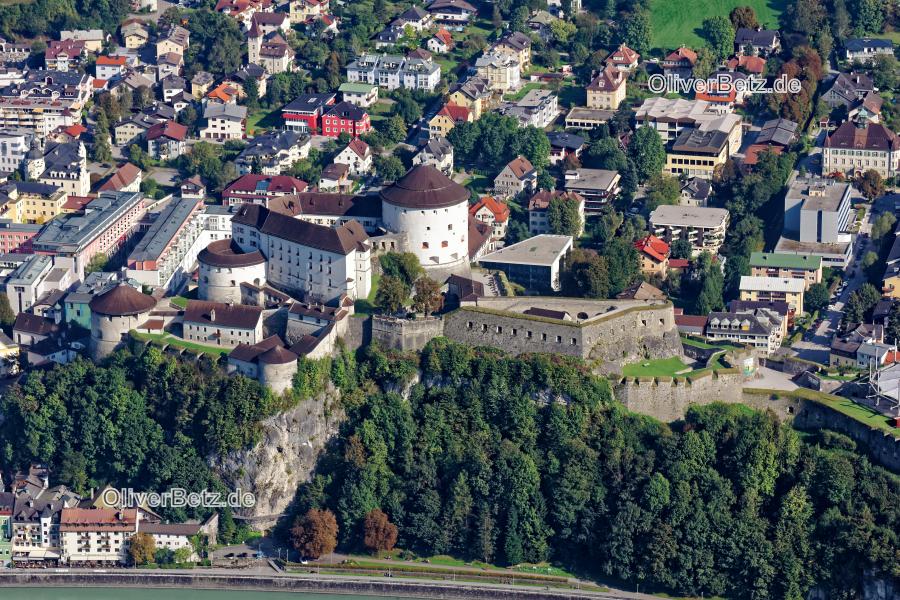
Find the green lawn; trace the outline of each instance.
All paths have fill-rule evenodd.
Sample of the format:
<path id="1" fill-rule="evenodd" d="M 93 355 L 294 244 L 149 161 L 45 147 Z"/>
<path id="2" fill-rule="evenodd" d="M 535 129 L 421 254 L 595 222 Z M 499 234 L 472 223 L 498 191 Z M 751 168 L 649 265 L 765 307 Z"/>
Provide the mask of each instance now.
<path id="1" fill-rule="evenodd" d="M 755 11 L 760 24 L 771 28 L 778 29 L 780 15 L 784 12 L 787 0 L 701 0 L 692 4 L 687 4 L 680 0 L 651 0 L 651 13 L 652 43 L 654 48 L 668 51 L 676 48 L 682 44 L 696 49 L 704 42 L 698 33 L 704 19 L 714 16 L 727 16 L 735 6 L 751 6 Z"/>
<path id="2" fill-rule="evenodd" d="M 474 174 L 465 184 L 468 189 L 478 194 L 486 193 L 493 185 L 493 180 L 486 176 L 477 174 Z"/>
<path id="3" fill-rule="evenodd" d="M 708 350 L 715 349 L 721 349 L 725 350 L 740 347 L 725 342 L 713 344 L 687 337 L 681 337 L 682 344 Z"/>
<path id="4" fill-rule="evenodd" d="M 520 101 L 529 91 L 536 89 L 541 89 L 547 86 L 540 82 L 528 82 L 520 89 L 514 93 L 504 95 L 504 100 L 511 101 Z"/>
<path id="5" fill-rule="evenodd" d="M 270 129 L 280 127 L 282 123 L 280 115 L 280 109 L 276 109 L 268 112 L 264 109 L 260 109 L 248 115 L 246 126 L 247 135 L 253 135 L 257 129 Z"/>
<path id="6" fill-rule="evenodd" d="M 680 357 L 672 357 L 664 359 L 646 360 L 636 363 L 625 365 L 622 370 L 623 377 L 673 377 L 677 374 L 684 371 L 689 371 L 690 367 L 683 362 Z"/>
<path id="7" fill-rule="evenodd" d="M 380 274 L 374 274 L 371 278 L 371 289 L 366 299 L 359 299 L 355 301 L 354 312 L 354 317 L 366 317 L 374 313 L 375 309 L 375 305 L 374 303 L 380 279 Z"/>
<path id="8" fill-rule="evenodd" d="M 207 346 L 186 341 L 180 338 L 175 337 L 168 333 L 162 334 L 155 334 L 132 332 L 132 335 L 137 339 L 143 341 L 152 341 L 162 344 L 166 344 L 195 352 L 208 354 L 214 357 L 229 353 L 232 348 L 223 348 Z"/>

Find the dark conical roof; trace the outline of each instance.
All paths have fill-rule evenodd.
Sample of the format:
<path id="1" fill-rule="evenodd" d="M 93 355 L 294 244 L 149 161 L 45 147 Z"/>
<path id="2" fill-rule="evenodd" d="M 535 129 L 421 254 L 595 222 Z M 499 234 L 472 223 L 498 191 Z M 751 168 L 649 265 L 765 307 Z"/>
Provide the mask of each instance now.
<path id="1" fill-rule="evenodd" d="M 141 293 L 125 282 L 121 282 L 110 290 L 94 297 L 89 303 L 90 311 L 109 316 L 117 316 L 134 315 L 150 311 L 155 306 L 156 302 L 151 296 Z"/>
<path id="2" fill-rule="evenodd" d="M 459 184 L 455 183 L 440 171 L 431 165 L 420 165 L 413 168 L 403 177 L 391 186 L 382 190 L 381 197 L 383 201 L 396 206 L 418 209 L 432 209 L 448 207 L 462 203 L 467 203 L 470 195 L 468 190 Z"/>
<path id="3" fill-rule="evenodd" d="M 262 354 L 259 358 L 260 362 L 268 364 L 286 364 L 294 362 L 298 359 L 298 356 L 283 346 L 275 346 Z"/>

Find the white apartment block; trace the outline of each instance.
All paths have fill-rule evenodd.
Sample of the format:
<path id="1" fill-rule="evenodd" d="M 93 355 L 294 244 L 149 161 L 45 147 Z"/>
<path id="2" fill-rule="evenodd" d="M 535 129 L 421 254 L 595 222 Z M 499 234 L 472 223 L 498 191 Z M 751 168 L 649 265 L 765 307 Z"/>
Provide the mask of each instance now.
<path id="1" fill-rule="evenodd" d="M 651 232 L 670 244 L 679 239 L 687 239 L 691 244 L 694 255 L 706 251 L 716 255 L 723 242 L 729 221 L 729 213 L 726 209 L 672 205 L 660 205 L 650 214 L 649 223 Z"/>
<path id="2" fill-rule="evenodd" d="M 384 55 L 366 54 L 359 57 L 347 66 L 347 78 L 350 83 L 366 83 L 391 90 L 401 88 L 433 92 L 438 86 L 441 76 L 441 70 L 439 65 L 433 61 L 420 58 L 408 58 L 398 55 Z"/>
<path id="3" fill-rule="evenodd" d="M 24 129 L 16 129 L 0 131 L 0 174 L 7 173 L 11 173 L 19 169 L 29 150 L 33 134 L 30 130 Z"/>

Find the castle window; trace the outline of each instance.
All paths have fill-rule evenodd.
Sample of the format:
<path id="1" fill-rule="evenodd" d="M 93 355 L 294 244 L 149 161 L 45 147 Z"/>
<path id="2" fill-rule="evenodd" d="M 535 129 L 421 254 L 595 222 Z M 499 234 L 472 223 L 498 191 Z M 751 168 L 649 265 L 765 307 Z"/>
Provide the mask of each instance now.
<path id="1" fill-rule="evenodd" d="M 496 329 L 496 333 L 501 334 L 502 334 L 503 330 L 502 326 L 497 326 Z"/>
<path id="2" fill-rule="evenodd" d="M 527 339 L 531 339 L 532 337 L 532 333 L 531 331 L 527 331 L 526 337 Z"/>
<path id="3" fill-rule="evenodd" d="M 473 323 L 472 321 L 468 321 L 467 323 L 467 327 L 468 329 L 472 329 L 473 327 Z"/>
<path id="4" fill-rule="evenodd" d="M 542 333 L 541 336 L 541 340 L 543 341 L 547 341 L 547 335 L 546 333 Z"/>
<path id="5" fill-rule="evenodd" d="M 556 336 L 556 339 L 557 343 L 562 343 L 562 336 Z"/>

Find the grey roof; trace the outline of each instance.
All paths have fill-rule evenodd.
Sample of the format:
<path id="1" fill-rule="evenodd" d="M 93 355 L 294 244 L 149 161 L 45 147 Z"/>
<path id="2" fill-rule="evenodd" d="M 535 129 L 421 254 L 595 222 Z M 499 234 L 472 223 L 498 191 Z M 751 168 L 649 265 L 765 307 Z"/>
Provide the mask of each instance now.
<path id="1" fill-rule="evenodd" d="M 527 239 L 487 254 L 478 259 L 477 262 L 486 263 L 521 264 L 526 265 L 549 266 L 559 260 L 572 245 L 572 237 L 564 235 L 541 234 Z"/>
<path id="2" fill-rule="evenodd" d="M 768 47 L 774 45 L 776 39 L 778 35 L 778 31 L 774 30 L 757 30 L 745 28 L 739 28 L 735 34 L 735 44 L 741 45 L 750 44 L 757 46 L 763 46 Z"/>
<path id="3" fill-rule="evenodd" d="M 546 134 L 552 147 L 560 147 L 573 150 L 576 150 L 582 147 L 585 143 L 585 138 L 571 133 L 563 132 L 549 132 Z"/>
<path id="4" fill-rule="evenodd" d="M 711 186 L 709 181 L 698 177 L 694 177 L 685 182 L 681 189 L 681 192 L 689 194 L 691 198 L 698 200 L 704 200 L 709 197 L 711 190 Z"/>
<path id="5" fill-rule="evenodd" d="M 233 104 L 229 104 L 209 103 L 204 112 L 204 118 L 208 119 L 217 118 L 221 118 L 231 120 L 242 120 L 246 118 L 247 114 L 247 107 Z"/>
<path id="6" fill-rule="evenodd" d="M 293 147 L 305 144 L 310 138 L 308 135 L 288 130 L 264 134 L 255 137 L 249 141 L 248 145 L 239 155 L 237 159 L 240 162 L 250 161 L 255 157 L 270 157 L 278 154 L 283 151 L 288 151 Z"/>
<path id="7" fill-rule="evenodd" d="M 184 224 L 197 210 L 202 201 L 178 198 L 170 201 L 163 210 L 158 213 L 154 221 L 128 257 L 129 262 L 134 261 L 150 261 L 157 260 Z"/>
<path id="8" fill-rule="evenodd" d="M 849 39 L 844 42 L 845 49 L 851 52 L 862 52 L 867 48 L 871 48 L 875 49 L 880 48 L 885 48 L 892 49 L 893 45 L 892 41 L 888 39 L 874 38 L 863 38 Z"/>
<path id="9" fill-rule="evenodd" d="M 828 93 L 836 95 L 850 103 L 869 92 L 874 91 L 874 84 L 871 78 L 863 73 L 851 72 L 851 73 L 839 73 Z"/>
<path id="10" fill-rule="evenodd" d="M 654 225 L 690 226 L 708 228 L 718 227 L 724 222 L 728 215 L 728 210 L 721 208 L 710 208 L 669 205 L 659 205 L 650 215 L 650 222 Z"/>
<path id="11" fill-rule="evenodd" d="M 762 129 L 756 140 L 757 143 L 772 143 L 787 146 L 791 144 L 794 138 L 798 124 L 789 120 L 780 118 L 767 121 L 762 127 Z"/>
<path id="12" fill-rule="evenodd" d="M 849 189 L 850 184 L 817 177 L 796 178 L 790 186 L 786 194 L 786 200 L 797 199 L 802 202 L 801 210 L 814 210 L 837 211 Z"/>
<path id="13" fill-rule="evenodd" d="M 420 153 L 425 153 L 435 157 L 436 159 L 440 160 L 445 156 L 453 152 L 453 147 L 447 139 L 441 136 L 435 136 L 430 138 L 420 151 Z"/>
<path id="14" fill-rule="evenodd" d="M 19 266 L 9 277 L 7 281 L 7 285 L 19 285 L 26 286 L 34 284 L 43 273 L 49 268 L 52 263 L 52 257 L 45 255 L 31 255 L 28 259 Z"/>
<path id="15" fill-rule="evenodd" d="M 740 330 L 741 334 L 768 335 L 779 326 L 779 321 L 774 320 L 778 314 L 762 309 L 758 309 L 751 311 L 735 313 L 723 312 L 711 312 L 708 317 L 707 326 L 707 332 L 726 332 L 733 331 L 735 326 Z"/>
<path id="16" fill-rule="evenodd" d="M 728 142 L 729 137 L 727 133 L 719 130 L 712 130 L 702 131 L 699 129 L 691 128 L 682 131 L 675 140 L 672 146 L 672 150 L 676 152 L 702 153 L 705 154 L 718 154 Z"/>
<path id="17" fill-rule="evenodd" d="M 41 233 L 33 239 L 33 246 L 37 250 L 66 253 L 74 253 L 82 248 L 99 235 L 112 223 L 144 199 L 140 192 L 102 192 L 99 197 L 87 204 L 83 215 L 75 214 L 61 215 L 47 223 Z"/>

